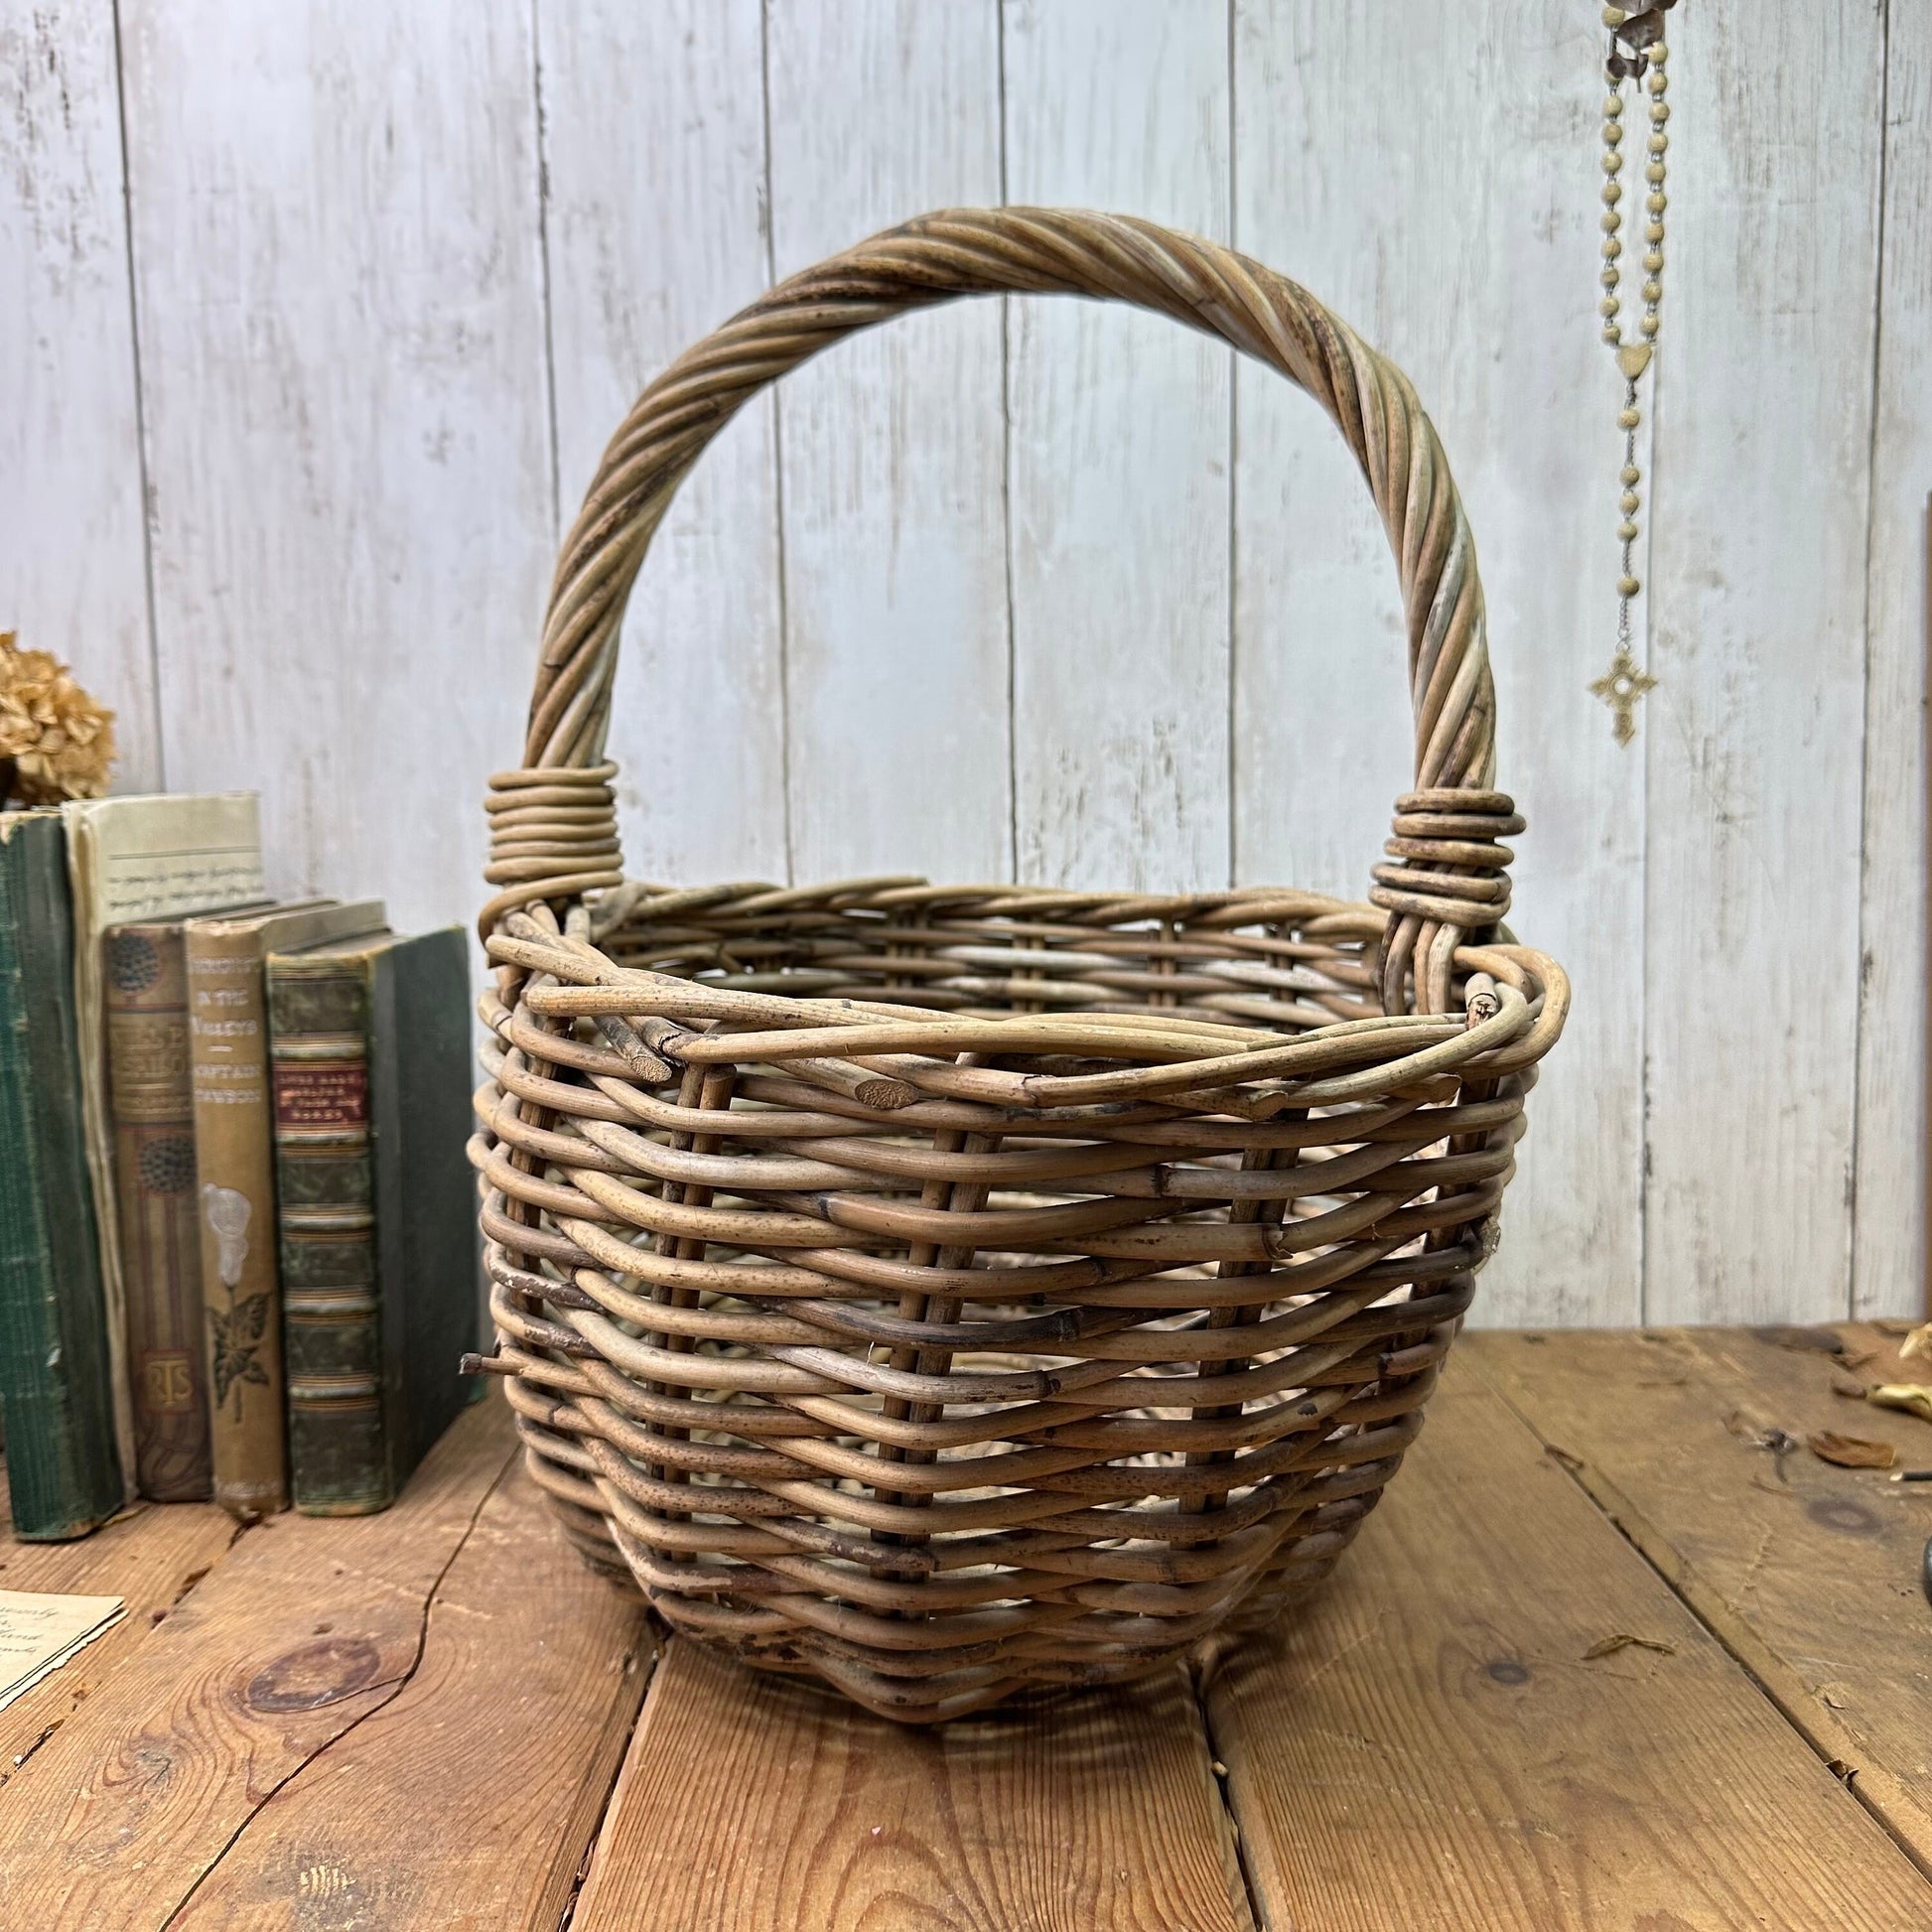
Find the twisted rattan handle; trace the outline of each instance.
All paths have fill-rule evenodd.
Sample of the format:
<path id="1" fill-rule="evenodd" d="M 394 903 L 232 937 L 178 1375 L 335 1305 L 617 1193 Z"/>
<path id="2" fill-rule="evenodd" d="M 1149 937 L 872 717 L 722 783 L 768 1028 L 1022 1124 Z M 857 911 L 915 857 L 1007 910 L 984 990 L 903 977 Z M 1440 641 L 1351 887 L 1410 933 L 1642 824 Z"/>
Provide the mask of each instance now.
<path id="1" fill-rule="evenodd" d="M 1508 903 L 1499 834 L 1517 828 L 1510 801 L 1493 790 L 1493 685 L 1487 659 L 1483 605 L 1468 525 L 1438 438 L 1405 376 L 1297 284 L 1219 245 L 1134 218 L 1079 211 L 1008 208 L 936 212 L 886 232 L 777 286 L 680 356 L 642 392 L 609 447 L 560 557 L 547 614 L 522 769 L 494 780 L 491 916 L 533 898 L 580 895 L 621 877 L 603 751 L 623 607 L 648 545 L 678 486 L 712 439 L 754 393 L 844 336 L 914 308 L 968 294 L 1060 292 L 1127 301 L 1218 336 L 1284 373 L 1329 411 L 1363 468 L 1398 561 L 1407 619 L 1417 791 L 1399 801 L 1396 832 L 1372 897 L 1390 913 L 1384 994 L 1397 1004 L 1413 957 L 1425 1007 L 1443 1004 L 1452 948 L 1466 930 L 1494 924 Z"/>

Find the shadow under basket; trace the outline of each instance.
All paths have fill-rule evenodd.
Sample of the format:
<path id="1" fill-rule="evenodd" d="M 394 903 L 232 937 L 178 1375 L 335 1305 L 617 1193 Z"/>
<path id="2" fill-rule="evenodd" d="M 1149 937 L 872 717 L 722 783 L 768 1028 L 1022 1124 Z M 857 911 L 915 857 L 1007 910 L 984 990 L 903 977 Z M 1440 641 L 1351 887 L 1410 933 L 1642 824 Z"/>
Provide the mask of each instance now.
<path id="1" fill-rule="evenodd" d="M 669 1626 L 761 1668 L 817 1677 L 887 1718 L 929 1723 L 1038 1688 L 1127 1680 L 1275 1616 L 1329 1570 L 1398 1466 L 1489 1252 L 1536 1065 L 1560 1035 L 1569 995 L 1562 971 L 1503 927 L 1514 805 L 1494 787 L 1494 705 L 1472 543 L 1440 447 L 1405 378 L 1296 285 L 1218 246 L 1120 216 L 1010 208 L 924 216 L 779 286 L 687 353 L 645 390 L 608 451 L 557 571 L 523 763 L 490 781 L 488 1066 L 476 1142 L 497 1350 L 532 1470 L 585 1555 L 639 1587 Z M 1366 905 L 1273 888 L 1159 897 L 878 879 L 791 890 L 743 883 L 683 891 L 622 881 L 605 737 L 621 610 L 653 530 L 706 443 L 762 386 L 850 331 L 955 295 L 1060 291 L 1129 301 L 1223 337 L 1314 395 L 1354 449 L 1392 539 L 1407 611 L 1417 768 Z"/>

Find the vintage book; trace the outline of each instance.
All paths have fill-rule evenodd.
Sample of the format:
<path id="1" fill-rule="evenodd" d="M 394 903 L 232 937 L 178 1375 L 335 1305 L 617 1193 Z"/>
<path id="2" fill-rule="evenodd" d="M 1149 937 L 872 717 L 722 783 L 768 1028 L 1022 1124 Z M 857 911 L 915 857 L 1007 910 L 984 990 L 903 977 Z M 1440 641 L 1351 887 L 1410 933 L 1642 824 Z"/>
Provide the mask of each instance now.
<path id="1" fill-rule="evenodd" d="M 383 927 L 385 913 L 379 899 L 347 904 L 319 900 L 254 913 L 190 919 L 184 929 L 206 1361 L 214 1500 L 244 1522 L 288 1507 L 285 1413 L 263 961 L 269 951 L 288 951 Z"/>
<path id="2" fill-rule="evenodd" d="M 0 812 L 0 1414 L 5 1424 L 14 1534 L 49 1541 L 82 1535 L 120 1508 L 126 1495 L 117 1449 L 103 1299 L 81 1109 L 81 1079 L 73 1017 L 71 941 L 65 836 L 58 811 Z"/>
<path id="3" fill-rule="evenodd" d="M 75 1030 L 80 1059 L 83 1121 L 95 1218 L 120 1466 L 131 1497 L 136 1465 L 117 1206 L 105 1069 L 100 936 L 113 925 L 259 901 L 263 896 L 257 798 L 251 793 L 138 795 L 69 802 L 63 806 L 72 903 Z"/>
<path id="4" fill-rule="evenodd" d="M 204 1358 L 198 1197 L 188 1035 L 188 1005 L 183 924 L 179 919 L 112 926 L 102 937 L 106 1050 L 128 1361 L 133 1401 L 137 1487 L 143 1496 L 162 1502 L 201 1500 L 212 1494 L 207 1378 Z"/>
<path id="5" fill-rule="evenodd" d="M 457 1364 L 476 1332 L 477 1249 L 474 1187 L 464 1151 L 470 1124 L 469 977 L 466 934 L 454 927 L 411 938 L 390 934 L 272 956 L 267 961 L 292 1495 L 297 1508 L 312 1514 L 356 1514 L 384 1507 L 466 1400 Z"/>

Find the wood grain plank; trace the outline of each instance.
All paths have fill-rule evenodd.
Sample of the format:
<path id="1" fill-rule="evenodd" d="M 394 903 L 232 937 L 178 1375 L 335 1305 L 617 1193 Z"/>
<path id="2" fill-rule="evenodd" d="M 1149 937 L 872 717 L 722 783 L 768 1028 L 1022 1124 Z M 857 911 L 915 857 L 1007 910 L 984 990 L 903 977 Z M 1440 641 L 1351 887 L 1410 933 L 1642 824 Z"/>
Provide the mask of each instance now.
<path id="1" fill-rule="evenodd" d="M 1932 147 L 1923 136 L 1932 115 L 1932 9 L 1895 3 L 1887 9 L 1883 226 L 1866 586 L 1861 1006 L 1852 1311 L 1858 1317 L 1925 1311 L 1926 1194 L 1926 678 L 1929 615 L 1925 498 L 1932 485 Z"/>
<path id="2" fill-rule="evenodd" d="M 398 1693 L 418 1664 L 427 1600 L 513 1453 L 506 1404 L 494 1399 L 468 1410 L 428 1457 L 394 1508 L 359 1519 L 274 1517 L 255 1527 L 103 1687 L 24 1764 L 0 1801 L 0 1923 L 32 1925 L 40 1932 L 139 1932 L 164 1924 L 236 1833 L 285 1780 Z"/>
<path id="3" fill-rule="evenodd" d="M 1442 433 L 1478 544 L 1499 699 L 1499 782 L 1518 797 L 1530 825 L 1516 849 L 1514 929 L 1564 963 L 1581 991 L 1561 1049 L 1542 1070 L 1498 1255 L 1483 1277 L 1476 1320 L 1607 1324 L 1636 1319 L 1641 1267 L 1644 751 L 1614 744 L 1609 713 L 1585 688 L 1608 661 L 1613 640 L 1619 378 L 1598 337 L 1599 206 L 1594 193 L 1602 33 L 1593 8 L 1538 9 L 1492 0 L 1446 8 L 1335 7 L 1320 0 L 1240 0 L 1235 16 L 1235 245 L 1304 282 L 1408 371 Z M 1267 371 L 1237 364 L 1235 528 L 1236 876 L 1245 881 L 1281 881 L 1360 898 L 1414 767 L 1397 575 L 1365 484 L 1321 411 Z"/>
<path id="4" fill-rule="evenodd" d="M 1008 669 L 1000 317 L 997 304 L 969 303 L 902 319 L 839 346 L 784 380 L 777 403 L 781 457 L 790 820 L 794 871 L 800 884 L 864 874 L 921 872 L 938 879 L 1001 879 L 1010 869 Z M 806 0 L 770 0 L 767 56 L 771 247 L 777 277 L 802 269 L 883 227 L 934 208 L 1000 200 L 998 18 L 991 5 L 930 7 L 907 0 L 855 0 L 832 9 Z"/>
<path id="5" fill-rule="evenodd" d="M 1254 1885 L 1269 1923 L 1343 1932 L 1395 1925 L 1520 1931 L 1732 1932 L 1740 1925 L 1898 1932 L 1927 1924 L 1932 1888 L 1471 1367 L 1452 1360 L 1417 1450 L 1324 1594 L 1300 1619 L 1234 1651 L 1210 1685 L 1207 1708 Z M 1669 1654 L 1633 1646 L 1590 1660 L 1584 1653 L 1618 1632 L 1670 1645 Z"/>
<path id="6" fill-rule="evenodd" d="M 554 1932 L 631 1733 L 653 1654 L 641 1605 L 590 1571 L 557 1533 L 536 1486 L 518 1466 L 490 1496 L 431 1601 L 419 1668 L 392 1700 L 294 1774 L 251 1819 L 169 1932 L 314 1932 L 319 1923 L 381 1932 Z"/>
<path id="7" fill-rule="evenodd" d="M 857 1932 L 858 1928 L 916 1926 L 936 1932 L 1231 1932 L 1251 1925 L 1196 1708 L 1180 1671 L 1128 1691 L 1090 1693 L 917 1732 L 893 1725 L 815 1690 L 751 1674 L 673 1639 L 655 1675 L 573 1923 L 573 1932 Z"/>
<path id="8" fill-rule="evenodd" d="M 1648 698 L 1647 1038 L 1649 1124 L 1644 1315 L 1653 1322 L 1843 1317 L 1849 1310 L 1863 787 L 1852 748 L 1863 733 L 1866 523 L 1869 501 L 1882 19 L 1876 8 L 1764 10 L 1735 0 L 1715 0 L 1673 18 L 1668 295 L 1656 371 L 1657 446 L 1651 576 L 1654 692 Z"/>
<path id="9" fill-rule="evenodd" d="M 671 0 L 644 9 L 616 0 L 538 0 L 538 52 L 542 92 L 552 364 L 563 521 L 570 522 L 604 446 L 644 381 L 766 286 L 759 0 Z M 626 868 L 632 877 L 682 882 L 784 877 L 786 857 L 774 415 L 769 398 L 745 409 L 698 465 L 659 531 L 630 601 L 609 744 L 622 766 L 618 787 Z"/>
<path id="10" fill-rule="evenodd" d="M 551 559 L 551 501 L 537 213 L 534 86 L 529 0 L 369 9 L 350 0 L 298 0 L 265 10 L 190 0 L 122 8 L 129 173 L 155 533 L 154 580 L 169 780 L 178 788 L 258 787 L 272 886 L 384 897 L 398 928 L 470 918 L 482 894 L 484 776 L 515 759 L 534 667 L 536 629 Z"/>
<path id="11" fill-rule="evenodd" d="M 127 1605 L 124 1618 L 70 1662 L 0 1713 L 0 1787 L 5 1785 L 18 1767 L 14 1761 L 31 1753 L 134 1656 L 146 1637 L 223 1557 L 238 1532 L 233 1520 L 210 1504 L 142 1505 L 85 1538 L 66 1543 L 23 1543 L 12 1541 L 3 1470 L 0 1464 L 0 1590 L 121 1596 Z"/>
<path id="12" fill-rule="evenodd" d="M 4 300 L 0 300 L 0 629 L 18 629 L 22 645 L 49 649 L 71 661 L 79 682 L 116 711 L 119 790 L 158 789 L 162 774 L 147 592 L 141 455 L 112 11 L 72 0 L 0 0 L 0 262 L 6 263 Z"/>
<path id="13" fill-rule="evenodd" d="M 1020 878 L 1035 883 L 1111 889 L 1215 890 L 1228 883 L 1229 491 L 1231 349 L 1135 310 L 1052 299 L 1009 304 L 1010 487 L 1017 841 Z M 1007 195 L 1013 203 L 1121 209 L 1226 241 L 1229 186 L 1228 19 L 1223 1 L 1006 0 L 1004 65 Z"/>
<path id="14" fill-rule="evenodd" d="M 1932 1428 L 1912 1417 L 1850 1402 L 1831 1393 L 1832 1359 L 1727 1329 L 1567 1337 L 1541 1344 L 1527 1335 L 1476 1338 L 1472 1360 L 1552 1447 L 1577 1459 L 1577 1476 L 1703 1618 L 1746 1664 L 1822 1755 L 1848 1766 L 1855 1791 L 1932 1868 L 1932 1665 L 1927 1643 L 1932 1617 L 1917 1582 L 1923 1546 L 1932 1529 L 1932 1505 L 1914 1485 L 1890 1485 L 1880 1472 L 1835 1468 L 1800 1449 L 1776 1458 L 1753 1439 L 1774 1426 L 1800 1440 L 1823 1429 L 1895 1444 L 1902 1463 L 1932 1464 Z M 1912 1367 L 1885 1353 L 1858 1369 L 1866 1378 L 1915 1379 Z"/>

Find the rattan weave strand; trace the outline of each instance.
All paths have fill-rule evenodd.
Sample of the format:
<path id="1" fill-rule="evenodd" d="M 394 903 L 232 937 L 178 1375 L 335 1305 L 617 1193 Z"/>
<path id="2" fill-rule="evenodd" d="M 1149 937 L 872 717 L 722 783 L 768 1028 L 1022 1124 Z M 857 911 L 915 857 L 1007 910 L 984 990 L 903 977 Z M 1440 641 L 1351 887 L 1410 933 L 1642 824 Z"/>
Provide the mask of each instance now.
<path id="1" fill-rule="evenodd" d="M 1503 926 L 1514 805 L 1494 787 L 1494 700 L 1472 542 L 1440 446 L 1405 377 L 1298 286 L 1225 248 L 1122 216 L 1017 208 L 929 215 L 781 284 L 678 359 L 644 391 L 608 449 L 556 572 L 522 765 L 490 781 L 488 1066 L 475 1144 L 498 1348 L 532 1469 L 585 1555 L 639 1587 L 668 1624 L 765 1668 L 817 1676 L 893 1719 L 943 1720 L 1035 1687 L 1123 1680 L 1277 1613 L 1330 1567 L 1398 1465 L 1489 1250 L 1535 1065 L 1562 1031 L 1568 982 Z M 1271 888 L 1165 897 L 875 879 L 796 889 L 742 883 L 686 890 L 623 882 L 605 740 L 623 604 L 657 523 L 702 450 L 751 395 L 847 333 L 944 298 L 1006 291 L 1074 293 L 1135 303 L 1224 338 L 1316 397 L 1358 457 L 1398 558 L 1407 617 L 1416 768 L 1365 905 Z"/>

